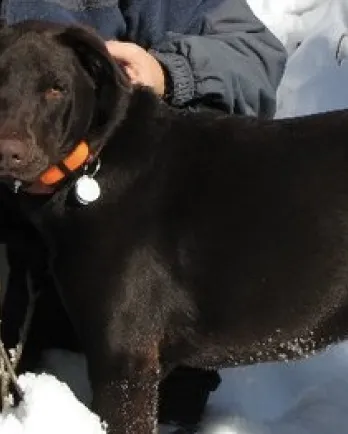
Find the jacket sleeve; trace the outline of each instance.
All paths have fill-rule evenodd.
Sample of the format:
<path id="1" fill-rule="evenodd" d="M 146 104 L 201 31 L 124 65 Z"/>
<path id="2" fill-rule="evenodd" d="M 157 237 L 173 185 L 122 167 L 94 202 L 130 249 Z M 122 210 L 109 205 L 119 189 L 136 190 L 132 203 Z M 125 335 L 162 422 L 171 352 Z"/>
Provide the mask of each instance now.
<path id="1" fill-rule="evenodd" d="M 280 42 L 255 16 L 244 0 L 224 0 L 212 9 L 208 10 L 202 21 L 202 30 L 199 36 L 178 34 L 167 32 L 164 40 L 157 46 L 153 48 L 152 52 L 161 63 L 166 71 L 172 84 L 172 91 L 169 102 L 173 105 L 180 107 L 204 107 L 242 114 L 255 115 L 269 117 L 274 114 L 276 89 L 282 76 L 286 60 L 285 50 Z"/>

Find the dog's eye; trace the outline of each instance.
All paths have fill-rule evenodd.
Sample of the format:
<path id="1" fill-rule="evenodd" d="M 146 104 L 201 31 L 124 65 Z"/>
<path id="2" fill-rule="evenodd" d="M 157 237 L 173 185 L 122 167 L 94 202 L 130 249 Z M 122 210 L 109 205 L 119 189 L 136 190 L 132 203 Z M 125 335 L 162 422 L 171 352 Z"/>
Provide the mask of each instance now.
<path id="1" fill-rule="evenodd" d="M 53 87 L 46 89 L 44 92 L 45 99 L 49 101 L 56 100 L 58 100 L 64 97 L 64 89 L 63 89 L 59 87 Z"/>

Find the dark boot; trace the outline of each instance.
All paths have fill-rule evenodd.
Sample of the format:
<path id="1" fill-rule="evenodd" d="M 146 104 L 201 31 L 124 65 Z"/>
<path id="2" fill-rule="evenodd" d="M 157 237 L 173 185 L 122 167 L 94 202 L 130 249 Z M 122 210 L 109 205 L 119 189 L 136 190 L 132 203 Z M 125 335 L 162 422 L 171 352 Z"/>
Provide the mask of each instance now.
<path id="1" fill-rule="evenodd" d="M 185 367 L 176 368 L 161 384 L 159 393 L 160 397 L 159 414 L 159 419 L 160 423 L 173 423 L 181 427 L 192 430 L 187 432 L 192 432 L 199 423 L 201 421 L 210 392 L 215 390 L 220 383 L 221 379 L 217 371 L 197 369 Z"/>

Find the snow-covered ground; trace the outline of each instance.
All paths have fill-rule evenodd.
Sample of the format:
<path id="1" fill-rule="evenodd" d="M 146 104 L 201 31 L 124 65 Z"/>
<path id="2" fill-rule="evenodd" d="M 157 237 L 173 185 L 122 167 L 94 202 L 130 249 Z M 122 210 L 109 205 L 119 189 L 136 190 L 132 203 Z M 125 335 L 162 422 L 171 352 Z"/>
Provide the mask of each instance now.
<path id="1" fill-rule="evenodd" d="M 348 434 L 348 343 L 342 343 L 308 360 L 286 363 L 271 363 L 249 367 L 222 370 L 223 382 L 210 399 L 202 432 L 209 434 Z M 278 92 L 278 102 L 277 117 L 286 117 L 348 107 L 348 44 L 348 0 L 249 0 L 250 5 L 256 13 L 286 45 L 290 55 L 285 75 Z M 90 413 L 84 405 L 78 401 L 68 387 L 52 376 L 28 374 L 21 378 L 21 383 L 27 392 L 27 401 L 16 411 L 0 416 L 0 434 L 6 434 L 100 434 L 104 432 L 97 417 Z M 91 394 L 86 376 L 85 361 L 81 356 L 59 352 L 52 352 L 46 356 L 47 370 L 69 384 L 71 388 L 82 401 L 88 404 Z"/>

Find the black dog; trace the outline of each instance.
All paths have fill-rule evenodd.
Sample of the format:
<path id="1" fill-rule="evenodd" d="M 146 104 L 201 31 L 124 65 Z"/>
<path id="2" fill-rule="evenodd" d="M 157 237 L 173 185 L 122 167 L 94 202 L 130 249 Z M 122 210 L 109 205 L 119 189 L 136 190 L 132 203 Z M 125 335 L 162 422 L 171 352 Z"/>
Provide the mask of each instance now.
<path id="1" fill-rule="evenodd" d="M 155 429 L 158 388 L 159 381 L 178 365 L 208 368 L 301 356 L 345 336 L 348 330 L 348 274 L 348 110 L 292 120 L 270 121 L 176 111 L 166 106 L 148 89 L 130 86 L 122 72 L 108 55 L 103 42 L 86 30 L 41 23 L 26 23 L 2 30 L 0 36 L 0 174 L 7 183 L 20 188 L 16 199 L 27 217 L 42 234 L 49 252 L 50 263 L 64 304 L 88 359 L 89 373 L 94 393 L 93 408 L 109 425 L 110 433 L 150 434 Z M 89 174 L 93 189 L 100 185 L 101 197 L 88 205 L 81 205 L 74 188 L 84 172 Z M 80 195 L 87 201 L 92 198 L 90 190 Z"/>

